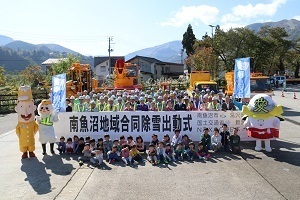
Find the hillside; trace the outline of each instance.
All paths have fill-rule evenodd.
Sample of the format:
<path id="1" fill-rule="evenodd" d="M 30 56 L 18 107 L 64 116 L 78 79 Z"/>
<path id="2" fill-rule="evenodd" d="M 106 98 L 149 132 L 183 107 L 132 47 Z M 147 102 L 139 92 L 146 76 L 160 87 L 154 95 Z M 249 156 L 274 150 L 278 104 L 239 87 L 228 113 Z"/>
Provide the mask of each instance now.
<path id="1" fill-rule="evenodd" d="M 141 56 L 152 57 L 162 61 L 169 62 L 179 63 L 181 62 L 181 58 L 180 54 L 182 47 L 181 41 L 177 40 L 153 47 L 148 48 L 136 51 L 129 54 L 125 56 L 125 59 L 128 60 L 132 58 L 137 55 Z M 184 52 L 183 59 L 187 58 L 186 57 L 186 54 Z"/>
<path id="2" fill-rule="evenodd" d="M 3 46 L 9 43 L 15 41 L 11 38 L 3 35 L 0 35 L 0 46 Z"/>
<path id="3" fill-rule="evenodd" d="M 264 26 L 270 26 L 271 28 L 280 27 L 285 29 L 289 35 L 288 39 L 293 40 L 295 40 L 300 39 L 300 21 L 299 21 L 295 19 L 292 19 L 288 20 L 283 20 L 276 22 L 255 23 L 253 24 L 247 25 L 246 28 L 248 28 L 257 32 Z"/>

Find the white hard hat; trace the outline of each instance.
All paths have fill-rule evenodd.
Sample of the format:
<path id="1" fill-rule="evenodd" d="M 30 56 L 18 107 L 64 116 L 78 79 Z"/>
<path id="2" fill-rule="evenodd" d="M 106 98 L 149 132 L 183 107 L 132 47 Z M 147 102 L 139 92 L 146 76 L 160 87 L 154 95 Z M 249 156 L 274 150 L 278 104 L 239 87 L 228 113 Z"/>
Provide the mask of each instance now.
<path id="1" fill-rule="evenodd" d="M 118 97 L 117 99 L 118 101 L 122 100 L 122 97 Z"/>
<path id="2" fill-rule="evenodd" d="M 83 100 L 84 98 L 84 96 L 79 96 L 79 100 Z"/>
<path id="3" fill-rule="evenodd" d="M 146 99 L 144 97 L 140 97 L 139 100 L 140 101 L 144 101 Z"/>
<path id="4" fill-rule="evenodd" d="M 190 98 L 188 96 L 184 96 L 184 100 L 188 99 L 187 100 Z"/>
<path id="5" fill-rule="evenodd" d="M 109 98 L 108 101 L 114 101 L 114 99 L 113 98 Z"/>
<path id="6" fill-rule="evenodd" d="M 92 98 L 93 96 L 93 98 L 97 97 L 97 94 L 93 94 Z"/>
<path id="7" fill-rule="evenodd" d="M 71 96 L 70 99 L 74 100 L 76 98 L 73 96 Z"/>
<path id="8" fill-rule="evenodd" d="M 131 101 L 132 100 L 135 100 L 135 97 L 134 96 L 130 96 Z"/>
<path id="9" fill-rule="evenodd" d="M 90 99 L 90 97 L 91 96 L 87 95 L 86 94 L 85 99 Z"/>
<path id="10" fill-rule="evenodd" d="M 100 98 L 100 100 L 104 100 L 104 96 L 100 96 L 99 100 Z"/>
<path id="11" fill-rule="evenodd" d="M 160 96 L 159 95 L 158 100 L 162 100 L 163 98 L 164 97 Z"/>
<path id="12" fill-rule="evenodd" d="M 218 99 L 215 95 L 212 99 L 214 102 L 214 100 L 218 100 Z"/>

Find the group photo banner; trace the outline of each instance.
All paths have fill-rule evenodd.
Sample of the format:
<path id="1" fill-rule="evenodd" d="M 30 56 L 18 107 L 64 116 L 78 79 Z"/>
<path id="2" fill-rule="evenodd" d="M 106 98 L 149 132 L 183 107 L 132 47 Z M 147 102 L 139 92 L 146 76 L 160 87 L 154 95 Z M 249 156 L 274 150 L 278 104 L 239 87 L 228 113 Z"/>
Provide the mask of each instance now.
<path id="1" fill-rule="evenodd" d="M 243 126 L 242 115 L 240 111 L 209 111 L 205 112 L 201 111 L 163 111 L 159 112 L 143 111 L 138 111 L 132 112 L 123 111 L 119 112 L 65 112 L 59 113 L 59 121 L 53 125 L 58 139 L 62 136 L 66 138 L 75 136 L 84 137 L 89 136 L 97 140 L 99 138 L 103 138 L 105 134 L 109 134 L 112 140 L 117 139 L 122 135 L 127 136 L 131 135 L 135 138 L 136 136 L 141 135 L 146 143 L 147 142 L 151 141 L 152 134 L 157 134 L 159 140 L 162 140 L 164 135 L 168 133 L 172 139 L 172 137 L 176 128 L 180 129 L 182 134 L 186 134 L 194 141 L 199 141 L 204 128 L 208 128 L 211 136 L 214 132 L 214 128 L 218 128 L 221 132 L 223 123 L 228 124 L 228 130 L 232 133 L 235 127 L 239 128 L 239 134 L 242 141 L 249 141 L 255 139 L 247 137 L 247 131 Z"/>

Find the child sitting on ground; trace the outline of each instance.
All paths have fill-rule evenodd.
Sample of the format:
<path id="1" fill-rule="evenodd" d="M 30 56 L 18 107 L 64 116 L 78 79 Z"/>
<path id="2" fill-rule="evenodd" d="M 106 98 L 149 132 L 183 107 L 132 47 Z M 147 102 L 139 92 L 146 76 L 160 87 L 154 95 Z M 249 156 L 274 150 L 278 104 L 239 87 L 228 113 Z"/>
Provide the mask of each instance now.
<path id="1" fill-rule="evenodd" d="M 200 139 L 202 142 L 204 147 L 207 151 L 211 149 L 211 137 L 208 132 L 209 132 L 209 129 L 208 128 L 204 128 L 204 130 L 203 134 L 202 134 Z"/>
<path id="2" fill-rule="evenodd" d="M 184 136 L 183 134 L 182 140 L 183 146 L 185 150 L 188 150 L 189 148 L 190 141 L 191 143 L 192 141 L 188 136 L 186 133 Z"/>
<path id="3" fill-rule="evenodd" d="M 97 148 L 98 149 L 102 148 L 102 151 L 104 149 L 103 140 L 103 138 L 99 138 L 97 142 L 97 146 L 96 144 Z"/>
<path id="4" fill-rule="evenodd" d="M 119 143 L 122 147 L 122 149 L 124 145 L 127 144 L 127 140 L 126 142 L 125 137 L 124 135 L 121 135 L 119 141 Z"/>
<path id="5" fill-rule="evenodd" d="M 110 152 L 109 150 L 108 156 L 107 154 L 109 164 L 111 164 L 115 162 L 115 161 L 119 161 L 120 160 L 119 157 L 117 150 L 117 146 L 115 145 L 114 144 L 112 148 Z"/>
<path id="6" fill-rule="evenodd" d="M 156 148 L 159 142 L 158 137 L 156 134 L 155 134 L 153 134 L 152 137 L 152 139 L 150 143 L 152 143 Z"/>
<path id="7" fill-rule="evenodd" d="M 90 139 L 90 147 L 91 151 L 92 151 L 97 148 L 96 144 L 95 139 Z"/>
<path id="8" fill-rule="evenodd" d="M 166 158 L 166 155 L 164 146 L 164 142 L 160 141 L 162 142 L 159 142 L 157 150 L 158 160 L 158 164 L 162 162 L 166 163 L 167 165 L 168 163 L 168 162 Z"/>
<path id="9" fill-rule="evenodd" d="M 136 149 L 136 145 L 133 145 L 130 151 L 130 153 L 129 153 L 132 158 L 132 160 L 133 164 L 137 165 L 138 164 L 140 163 L 138 162 L 143 160 L 141 156 L 139 151 Z"/>
<path id="10" fill-rule="evenodd" d="M 164 141 L 164 145 L 168 144 L 166 143 L 171 143 L 170 138 L 171 137 L 167 134 L 164 135 L 163 143 Z"/>
<path id="11" fill-rule="evenodd" d="M 167 143 L 165 147 L 165 151 L 167 159 L 171 162 L 172 161 L 176 161 L 173 151 L 170 144 L 171 143 Z"/>
<path id="12" fill-rule="evenodd" d="M 110 139 L 110 135 L 106 134 L 104 137 L 104 143 L 103 141 L 104 149 L 104 156 L 108 155 L 107 154 L 111 149 L 113 145 L 112 139 L 111 141 Z"/>
<path id="13" fill-rule="evenodd" d="M 175 158 L 178 160 L 182 161 L 183 159 L 183 155 L 184 151 L 182 147 L 182 143 L 178 143 L 178 144 L 175 151 Z"/>
<path id="14" fill-rule="evenodd" d="M 146 147 L 144 143 L 143 139 L 140 135 L 136 137 L 136 143 L 135 141 L 137 148 L 137 150 L 140 152 L 146 153 Z"/>
<path id="15" fill-rule="evenodd" d="M 220 134 L 222 138 L 222 143 L 224 151 L 228 151 L 230 150 L 229 147 L 229 140 L 230 134 L 228 130 L 226 129 L 228 129 L 227 124 L 223 124 L 222 127 L 222 132 Z"/>
<path id="16" fill-rule="evenodd" d="M 82 150 L 83 151 L 85 146 L 84 139 L 85 138 L 81 137 L 79 138 L 79 142 L 76 150 L 74 151 L 78 154 L 82 154 Z"/>
<path id="17" fill-rule="evenodd" d="M 176 150 L 178 144 L 182 142 L 182 134 L 181 136 L 180 131 L 179 129 L 175 129 L 174 134 L 174 136 L 172 138 L 171 146 Z"/>
<path id="18" fill-rule="evenodd" d="M 72 138 L 68 138 L 67 140 L 66 147 L 66 153 L 69 154 L 73 153 L 74 149 L 73 151 L 73 145 Z"/>
<path id="19" fill-rule="evenodd" d="M 220 150 L 222 146 L 222 137 L 219 133 L 219 129 L 218 128 L 214 128 L 214 135 L 211 137 L 212 147 L 215 152 Z"/>
<path id="20" fill-rule="evenodd" d="M 207 149 L 205 149 L 203 143 L 200 141 L 198 145 L 197 154 L 198 158 L 201 160 L 205 159 L 206 160 L 210 157 L 210 153 L 209 155 Z"/>
<path id="21" fill-rule="evenodd" d="M 195 149 L 195 145 L 192 141 L 191 143 L 190 141 L 188 150 L 187 155 L 188 159 L 192 161 L 194 158 L 196 154 Z"/>
<path id="22" fill-rule="evenodd" d="M 92 158 L 91 154 L 90 145 L 89 143 L 86 143 L 82 152 L 83 154 L 83 156 L 78 158 L 79 160 L 80 167 L 84 162 L 89 161 L 90 161 L 91 156 Z"/>
<path id="23" fill-rule="evenodd" d="M 61 136 L 60 138 L 60 142 L 58 144 L 58 148 L 59 154 L 63 154 L 62 153 L 64 154 L 66 150 L 66 145 L 64 136 Z"/>
<path id="24" fill-rule="evenodd" d="M 103 160 L 103 148 L 98 149 L 94 150 L 94 152 L 95 156 L 90 159 L 90 162 L 99 166 L 102 164 Z"/>
<path id="25" fill-rule="evenodd" d="M 241 153 L 240 142 L 240 136 L 238 134 L 238 128 L 234 128 L 233 133 L 234 134 L 229 137 L 231 149 L 233 151 L 231 152 L 235 154 L 239 154 Z"/>
<path id="26" fill-rule="evenodd" d="M 152 165 L 157 164 L 157 152 L 155 146 L 156 145 L 151 144 L 149 145 L 148 156 L 147 158 L 148 160 Z"/>
<path id="27" fill-rule="evenodd" d="M 79 144 L 79 137 L 76 135 L 74 135 L 73 138 L 73 153 L 76 153 L 76 150 Z"/>
<path id="28" fill-rule="evenodd" d="M 129 147 L 126 143 L 123 147 L 123 150 L 122 148 L 121 153 L 122 159 L 126 165 L 129 165 L 130 164 L 132 159 L 131 158 L 129 154 L 130 150 L 129 151 Z"/>
<path id="29" fill-rule="evenodd" d="M 127 145 L 129 145 L 130 150 L 134 144 L 135 145 L 136 145 L 134 141 L 133 142 L 133 137 L 132 136 L 128 136 L 127 139 Z"/>

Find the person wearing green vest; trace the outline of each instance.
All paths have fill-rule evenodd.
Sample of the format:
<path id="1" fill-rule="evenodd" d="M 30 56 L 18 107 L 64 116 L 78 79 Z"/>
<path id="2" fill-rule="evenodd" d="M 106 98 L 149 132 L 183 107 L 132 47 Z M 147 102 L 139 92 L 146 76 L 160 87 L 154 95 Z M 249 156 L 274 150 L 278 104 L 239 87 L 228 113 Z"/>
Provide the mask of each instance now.
<path id="1" fill-rule="evenodd" d="M 162 102 L 163 98 L 164 97 L 160 96 L 157 98 L 156 108 L 157 106 L 158 111 L 164 111 L 165 109 L 165 105 L 163 101 Z"/>
<path id="2" fill-rule="evenodd" d="M 104 96 L 100 96 L 98 106 L 97 104 L 98 109 L 100 112 L 105 110 L 104 109 L 106 105 L 105 101 L 104 100 Z"/>
<path id="3" fill-rule="evenodd" d="M 123 101 L 122 97 L 119 96 L 117 99 L 117 103 L 116 106 L 118 111 L 123 111 L 124 107 Z"/>
<path id="4" fill-rule="evenodd" d="M 104 107 L 104 111 L 117 111 L 117 109 L 116 105 L 112 104 L 114 103 L 114 99 L 113 98 L 109 98 L 108 100 L 108 104 Z"/>
<path id="5" fill-rule="evenodd" d="M 79 103 L 77 104 L 75 104 L 75 108 L 74 111 L 77 112 L 86 112 L 86 107 L 84 102 L 84 98 L 85 97 L 81 96 L 77 99 L 79 99 Z"/>
<path id="6" fill-rule="evenodd" d="M 137 105 L 135 96 L 131 96 L 130 99 L 131 106 L 134 112 L 136 109 Z"/>
<path id="7" fill-rule="evenodd" d="M 89 112 L 99 112 L 99 110 L 97 106 L 96 105 L 95 101 L 91 100 L 93 101 L 90 101 L 90 105 L 88 111 Z"/>
<path id="8" fill-rule="evenodd" d="M 93 96 L 93 101 L 95 102 L 96 106 L 99 102 L 97 94 L 93 94 L 92 98 Z"/>

